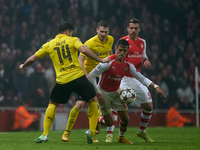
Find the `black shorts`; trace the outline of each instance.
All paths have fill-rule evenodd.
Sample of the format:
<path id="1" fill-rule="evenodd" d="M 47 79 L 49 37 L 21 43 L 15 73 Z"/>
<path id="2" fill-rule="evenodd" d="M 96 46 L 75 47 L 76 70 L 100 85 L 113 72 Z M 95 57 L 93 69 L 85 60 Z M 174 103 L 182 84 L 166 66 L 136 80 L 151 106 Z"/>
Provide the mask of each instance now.
<path id="1" fill-rule="evenodd" d="M 56 84 L 53 89 L 51 93 L 51 101 L 54 102 L 63 104 L 68 102 L 68 100 L 72 92 L 74 92 L 78 94 L 83 100 L 87 102 L 91 99 L 95 97 L 96 95 L 94 88 L 90 81 L 84 75 L 84 76 L 83 76 L 72 81 L 68 83 L 64 84 Z"/>
<path id="2" fill-rule="evenodd" d="M 72 93 L 77 97 L 76 100 L 77 101 L 83 101 L 82 97 L 76 93 Z M 99 81 L 99 77 L 96 77 L 97 84 Z"/>

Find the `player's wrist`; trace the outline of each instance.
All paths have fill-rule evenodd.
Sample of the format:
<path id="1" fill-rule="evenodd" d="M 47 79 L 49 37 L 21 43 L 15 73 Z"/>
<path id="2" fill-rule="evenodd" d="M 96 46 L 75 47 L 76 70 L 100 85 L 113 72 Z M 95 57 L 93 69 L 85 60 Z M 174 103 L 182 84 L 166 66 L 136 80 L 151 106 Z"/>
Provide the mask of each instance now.
<path id="1" fill-rule="evenodd" d="M 154 87 L 155 89 L 160 86 L 156 84 L 154 84 Z"/>

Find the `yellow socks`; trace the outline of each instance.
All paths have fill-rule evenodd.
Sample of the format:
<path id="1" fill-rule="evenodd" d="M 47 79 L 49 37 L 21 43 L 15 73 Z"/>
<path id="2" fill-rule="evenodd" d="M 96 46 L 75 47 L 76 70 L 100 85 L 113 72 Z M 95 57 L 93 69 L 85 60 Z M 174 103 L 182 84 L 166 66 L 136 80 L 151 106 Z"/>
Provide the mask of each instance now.
<path id="1" fill-rule="evenodd" d="M 78 109 L 74 106 L 71 110 L 69 116 L 67 126 L 65 132 L 63 133 L 69 137 L 71 130 L 72 129 L 77 118 L 80 110 Z"/>
<path id="2" fill-rule="evenodd" d="M 88 111 L 87 116 L 88 114 L 89 123 L 89 127 L 91 131 L 91 134 L 94 135 L 95 134 L 95 130 L 97 125 L 98 117 L 98 106 L 97 102 L 90 102 L 89 104 Z"/>
<path id="3" fill-rule="evenodd" d="M 55 117 L 55 113 L 56 109 L 57 106 L 53 104 L 49 104 L 46 110 L 44 120 L 44 124 L 43 125 L 44 129 L 43 136 L 47 136 L 45 135 L 49 134 L 50 129 Z"/>

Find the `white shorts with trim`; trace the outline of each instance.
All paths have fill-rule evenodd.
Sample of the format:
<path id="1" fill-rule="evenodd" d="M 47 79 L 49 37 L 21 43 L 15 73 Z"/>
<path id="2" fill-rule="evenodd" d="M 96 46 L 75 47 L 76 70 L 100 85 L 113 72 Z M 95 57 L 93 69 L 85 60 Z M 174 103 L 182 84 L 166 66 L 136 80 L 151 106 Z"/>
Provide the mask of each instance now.
<path id="1" fill-rule="evenodd" d="M 147 87 L 141 83 L 136 79 L 131 77 L 126 77 L 127 76 L 123 77 L 123 78 L 120 85 L 120 89 L 129 88 L 133 88 L 135 90 L 136 94 L 136 100 L 132 103 L 135 103 L 136 106 L 140 106 L 140 104 L 152 102 L 151 94 L 150 93 Z"/>
<path id="2" fill-rule="evenodd" d="M 102 115 L 105 115 L 111 113 L 111 109 L 113 109 L 117 111 L 124 111 L 128 110 L 127 104 L 121 102 L 123 101 L 120 98 L 119 93 L 118 91 L 114 92 L 107 92 L 102 89 L 99 86 L 99 88 L 103 95 L 105 100 L 105 104 L 100 106 L 101 111 Z"/>

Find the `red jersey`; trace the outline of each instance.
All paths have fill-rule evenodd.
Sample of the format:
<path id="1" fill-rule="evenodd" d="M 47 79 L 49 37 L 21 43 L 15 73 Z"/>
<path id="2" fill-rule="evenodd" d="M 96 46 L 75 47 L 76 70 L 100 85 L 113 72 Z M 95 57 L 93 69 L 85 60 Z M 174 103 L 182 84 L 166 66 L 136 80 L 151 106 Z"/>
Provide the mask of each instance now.
<path id="1" fill-rule="evenodd" d="M 96 77 L 100 75 L 98 86 L 107 92 L 116 92 L 119 88 L 121 81 L 123 77 L 129 75 L 127 74 L 131 74 L 142 83 L 147 86 L 148 86 L 153 82 L 146 78 L 138 72 L 134 65 L 126 61 L 126 57 L 123 63 L 118 63 L 116 59 L 115 58 L 115 54 L 112 55 L 108 57 L 112 60 L 108 63 L 99 63 L 90 73 L 88 77 L 94 86 L 96 93 L 101 93 L 99 89 L 98 88 L 96 81 Z"/>
<path id="2" fill-rule="evenodd" d="M 126 56 L 126 57 L 130 63 L 132 63 L 139 72 L 141 72 L 141 65 L 144 59 L 148 59 L 147 55 L 146 54 L 146 41 L 143 39 L 138 37 L 137 40 L 133 40 L 128 37 L 129 36 L 125 36 L 120 39 L 126 39 L 124 40 L 128 41 L 129 45 L 129 50 Z"/>

